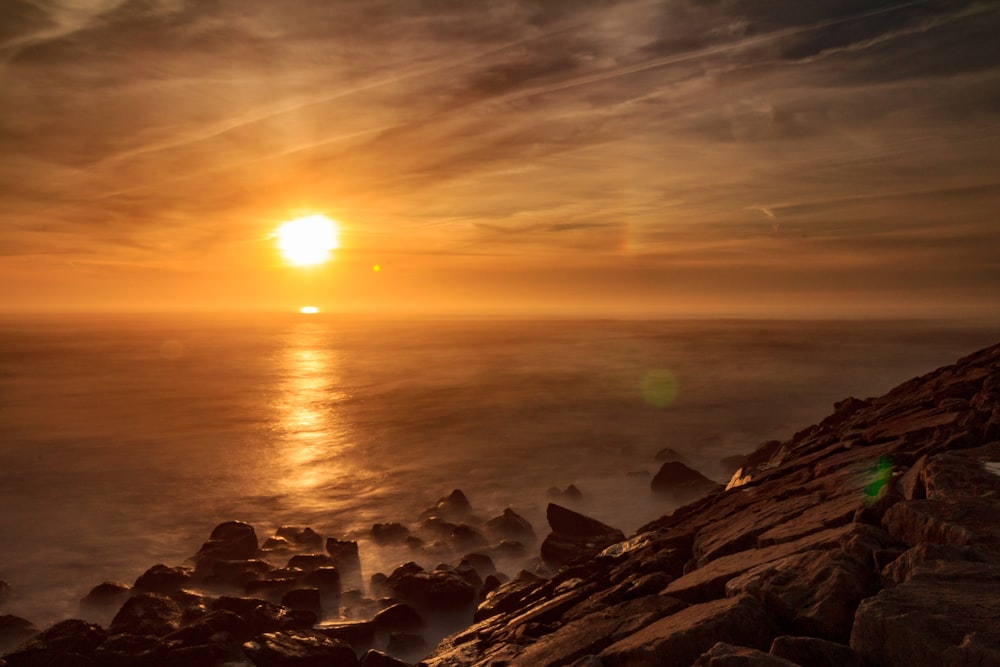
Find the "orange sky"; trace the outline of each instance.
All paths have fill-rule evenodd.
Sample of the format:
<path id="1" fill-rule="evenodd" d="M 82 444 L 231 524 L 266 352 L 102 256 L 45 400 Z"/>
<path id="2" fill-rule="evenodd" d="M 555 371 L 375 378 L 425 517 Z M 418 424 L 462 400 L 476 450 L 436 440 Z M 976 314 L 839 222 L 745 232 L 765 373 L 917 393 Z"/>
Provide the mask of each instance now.
<path id="1" fill-rule="evenodd" d="M 295 310 L 307 303 L 327 309 L 406 313 L 806 316 L 1000 316 L 1000 53 L 993 44 L 1000 27 L 1000 5 L 984 2 L 889 2 L 831 0 L 758 2 L 506 0 L 484 3 L 438 0 L 344 2 L 244 0 L 7 0 L 0 10 L 0 310 Z M 272 234 L 281 221 L 318 212 L 340 221 L 340 246 L 330 264 L 307 270 L 282 261 Z"/>

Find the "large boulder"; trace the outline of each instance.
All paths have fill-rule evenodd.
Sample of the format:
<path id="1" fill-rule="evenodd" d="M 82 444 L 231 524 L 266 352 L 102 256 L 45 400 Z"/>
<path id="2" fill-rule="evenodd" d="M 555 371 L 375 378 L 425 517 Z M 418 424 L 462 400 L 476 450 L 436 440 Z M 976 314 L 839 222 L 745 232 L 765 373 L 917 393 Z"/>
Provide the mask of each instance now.
<path id="1" fill-rule="evenodd" d="M 859 657 L 846 645 L 808 636 L 793 636 L 783 635 L 774 639 L 769 652 L 773 655 L 783 658 L 799 665 L 811 667 L 862 667 Z"/>
<path id="2" fill-rule="evenodd" d="M 476 599 L 476 588 L 460 574 L 451 568 L 428 571 L 408 569 L 398 573 L 394 572 L 387 580 L 385 584 L 391 596 L 409 604 L 422 615 L 429 616 L 468 611 L 470 618 Z"/>
<path id="3" fill-rule="evenodd" d="M 126 584 L 114 582 L 104 582 L 92 588 L 79 602 L 82 611 L 91 612 L 118 609 L 131 594 L 131 587 Z"/>
<path id="4" fill-rule="evenodd" d="M 158 593 L 166 595 L 170 595 L 182 589 L 190 587 L 192 580 L 192 574 L 190 568 L 182 567 L 169 567 L 163 564 L 157 564 L 147 570 L 137 578 L 132 588 L 137 592 Z"/>
<path id="5" fill-rule="evenodd" d="M 713 492 L 722 490 L 723 486 L 709 479 L 696 470 L 679 461 L 668 461 L 663 463 L 651 482 L 650 487 L 653 492 L 662 495 L 667 496 L 678 502 L 688 502 Z"/>
<path id="6" fill-rule="evenodd" d="M 489 536 L 498 541 L 505 540 L 517 541 L 526 544 L 532 544 L 536 542 L 536 534 L 530 522 L 510 508 L 506 508 L 501 514 L 488 520 L 483 526 Z"/>
<path id="7" fill-rule="evenodd" d="M 141 635 L 163 636 L 177 630 L 180 626 L 182 618 L 182 610 L 176 601 L 166 595 L 155 593 L 141 593 L 127 600 L 112 620 L 110 628 L 113 632 Z"/>
<path id="8" fill-rule="evenodd" d="M 212 574 L 215 562 L 221 560 L 242 560 L 255 558 L 258 553 L 259 545 L 257 537 L 253 527 L 245 522 L 237 521 L 230 521 L 217 525 L 213 530 L 208 541 L 204 543 L 192 559 L 195 563 L 196 575 L 205 576 Z"/>
<path id="9" fill-rule="evenodd" d="M 452 521 L 457 521 L 466 519 L 470 517 L 472 510 L 471 505 L 464 493 L 460 489 L 455 489 L 447 496 L 438 499 L 434 506 L 425 510 L 422 514 L 423 517 L 437 516 Z"/>
<path id="10" fill-rule="evenodd" d="M 596 520 L 554 503 L 549 503 L 547 507 L 547 519 L 552 531 L 544 540 L 540 550 L 542 559 L 551 566 L 558 567 L 574 559 L 591 557 L 611 545 L 625 540 L 625 536 L 621 531 Z"/>
<path id="11" fill-rule="evenodd" d="M 759 650 L 741 646 L 735 646 L 722 642 L 718 642 L 696 660 L 690 667 L 801 667 L 799 664 L 764 652 Z"/>
<path id="12" fill-rule="evenodd" d="M 35 625 L 26 619 L 12 615 L 0 615 L 0 655 L 13 648 L 19 645 L 29 638 L 38 634 L 39 630 Z"/>
<path id="13" fill-rule="evenodd" d="M 906 581 L 862 601 L 856 613 L 850 640 L 850 647 L 867 662 L 876 666 L 927 667 L 945 665 L 985 665 L 1000 664 L 1000 570 L 1000 565 L 992 563 L 938 561 L 914 569 Z"/>
<path id="14" fill-rule="evenodd" d="M 328 538 L 325 545 L 326 550 L 333 560 L 333 564 L 339 571 L 343 586 L 362 588 L 362 574 L 358 543 L 354 541 Z"/>

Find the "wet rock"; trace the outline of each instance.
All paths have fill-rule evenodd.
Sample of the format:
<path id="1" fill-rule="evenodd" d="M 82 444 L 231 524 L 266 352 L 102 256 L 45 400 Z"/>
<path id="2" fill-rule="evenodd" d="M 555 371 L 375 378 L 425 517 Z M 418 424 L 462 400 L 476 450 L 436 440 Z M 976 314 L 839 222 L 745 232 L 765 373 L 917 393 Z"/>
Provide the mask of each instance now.
<path id="1" fill-rule="evenodd" d="M 168 646 L 163 639 L 147 635 L 117 634 L 109 637 L 96 648 L 92 655 L 95 663 L 101 667 L 158 667 L 165 663 L 168 651 Z"/>
<path id="2" fill-rule="evenodd" d="M 526 571 L 521 571 L 516 578 L 501 585 L 495 590 L 491 591 L 479 605 L 475 613 L 474 620 L 478 622 L 497 615 L 510 613 L 528 606 L 532 600 L 537 599 L 537 594 L 545 583 L 544 579 Z"/>
<path id="3" fill-rule="evenodd" d="M 321 594 L 318 588 L 296 588 L 285 593 L 281 598 L 281 604 L 286 607 L 293 610 L 304 610 L 314 613 L 317 617 L 322 615 L 323 609 Z"/>
<path id="4" fill-rule="evenodd" d="M 185 626 L 165 636 L 164 640 L 170 642 L 178 642 L 183 645 L 190 646 L 215 642 L 224 644 L 231 643 L 241 644 L 251 639 L 254 635 L 250 624 L 234 612 L 222 609 L 209 612 Z"/>
<path id="5" fill-rule="evenodd" d="M 668 461 L 663 464 L 650 483 L 651 490 L 655 493 L 669 497 L 680 502 L 686 502 L 716 491 L 721 491 L 723 486 L 709 479 L 697 471 L 678 461 Z"/>
<path id="6" fill-rule="evenodd" d="M 421 516 L 426 517 L 437 516 L 449 520 L 458 521 L 468 518 L 472 512 L 472 508 L 470 503 L 464 493 L 460 489 L 455 489 L 447 496 L 438 499 L 434 506 L 424 511 Z"/>
<path id="7" fill-rule="evenodd" d="M 332 557 L 325 554 L 297 554 L 289 559 L 286 568 L 290 570 L 300 570 L 304 573 L 308 573 L 320 567 L 334 567 L 336 564 Z"/>
<path id="8" fill-rule="evenodd" d="M 311 628 L 318 622 L 315 613 L 290 610 L 281 606 L 262 599 L 223 596 L 213 601 L 213 610 L 226 610 L 236 614 L 247 623 L 254 635 L 282 630 L 294 630 Z"/>
<path id="9" fill-rule="evenodd" d="M 131 593 L 131 588 L 126 584 L 114 582 L 104 582 L 94 587 L 80 601 L 81 610 L 92 611 L 100 611 L 119 608 Z"/>
<path id="10" fill-rule="evenodd" d="M 516 541 L 526 544 L 532 544 L 536 542 L 537 537 L 531 524 L 523 517 L 510 508 L 506 508 L 501 514 L 488 520 L 484 525 L 485 532 L 496 541 L 507 540 Z"/>
<path id="11" fill-rule="evenodd" d="M 169 595 L 179 590 L 190 587 L 193 578 L 191 569 L 184 567 L 169 567 L 163 564 L 158 564 L 151 567 L 138 577 L 133 586 L 133 590 L 140 592 L 157 593 Z"/>
<path id="12" fill-rule="evenodd" d="M 305 586 L 314 588 L 319 591 L 324 609 L 335 612 L 339 606 L 341 597 L 341 581 L 339 569 L 335 567 L 326 566 L 317 568 L 303 577 L 302 582 Z"/>
<path id="13" fill-rule="evenodd" d="M 78 619 L 68 619 L 60 622 L 41 632 L 4 657 L 8 667 L 48 667 L 56 665 L 68 665 L 74 667 L 88 665 L 96 665 L 93 655 L 98 646 L 108 637 L 107 632 L 98 625 L 89 623 Z"/>
<path id="14" fill-rule="evenodd" d="M 356 667 L 359 663 L 352 648 L 344 642 L 330 638 L 319 632 L 304 630 L 296 630 L 261 634 L 243 645 L 244 651 L 257 667 Z"/>
<path id="15" fill-rule="evenodd" d="M 405 662 L 376 650 L 372 649 L 364 653 L 360 661 L 360 667 L 410 667 L 410 663 Z"/>
<path id="16" fill-rule="evenodd" d="M 464 555 L 459 563 L 459 566 L 467 566 L 471 567 L 483 578 L 497 572 L 493 559 L 489 555 L 481 553 L 474 552 Z"/>
<path id="17" fill-rule="evenodd" d="M 278 600 L 286 593 L 294 589 L 298 584 L 298 580 L 293 577 L 274 577 L 276 578 L 259 579 L 248 581 L 244 588 L 245 593 L 252 597 L 264 597 L 271 600 Z"/>
<path id="18" fill-rule="evenodd" d="M 477 529 L 467 524 L 460 523 L 454 525 L 449 537 L 454 549 L 461 551 L 479 548 L 487 545 L 488 541 Z"/>
<path id="19" fill-rule="evenodd" d="M 31 637 L 39 633 L 39 629 L 32 623 L 26 619 L 13 615 L 0 615 L 0 655 L 13 648 L 21 644 Z"/>
<path id="20" fill-rule="evenodd" d="M 697 659 L 690 667 L 800 667 L 797 663 L 754 649 L 741 646 L 734 646 L 720 641 Z"/>
<path id="21" fill-rule="evenodd" d="M 178 629 L 182 618 L 182 610 L 176 601 L 166 595 L 155 593 L 141 593 L 127 600 L 112 620 L 110 627 L 112 632 L 140 635 L 164 636 Z"/>
<path id="22" fill-rule="evenodd" d="M 777 627 L 766 609 L 754 597 L 742 596 L 692 606 L 658 620 L 603 650 L 597 655 L 607 667 L 631 666 L 640 667 L 668 664 L 689 665 L 719 641 L 766 651 L 777 632 Z"/>
<path id="23" fill-rule="evenodd" d="M 391 632 L 411 632 L 418 631 L 426 625 L 422 617 L 407 603 L 396 603 L 382 610 L 372 618 L 372 623 L 376 631 L 383 634 L 387 634 Z"/>
<path id="24" fill-rule="evenodd" d="M 554 503 L 549 503 L 547 510 L 547 519 L 552 531 L 541 544 L 541 558 L 552 567 L 558 567 L 573 559 L 590 557 L 614 543 L 624 541 L 625 537 L 622 532 L 596 520 Z"/>
<path id="25" fill-rule="evenodd" d="M 408 571 L 390 576 L 386 584 L 391 595 L 411 605 L 422 615 L 447 613 L 468 610 L 470 617 L 476 597 L 475 587 L 453 569 L 440 569 L 431 571 Z"/>
<path id="26" fill-rule="evenodd" d="M 215 562 L 221 560 L 240 560 L 253 559 L 258 553 L 258 541 L 254 528 L 245 522 L 231 521 L 217 525 L 211 534 L 209 540 L 205 542 L 193 558 L 196 576 L 205 576 L 212 573 Z"/>
<path id="27" fill-rule="evenodd" d="M 846 645 L 812 637 L 792 636 L 785 635 L 775 638 L 770 649 L 771 654 L 803 666 L 814 667 L 862 667 L 859 657 Z"/>
<path id="28" fill-rule="evenodd" d="M 370 535 L 375 542 L 382 545 L 403 543 L 409 535 L 409 529 L 401 523 L 395 522 L 388 523 L 377 523 L 373 525 L 370 531 Z"/>

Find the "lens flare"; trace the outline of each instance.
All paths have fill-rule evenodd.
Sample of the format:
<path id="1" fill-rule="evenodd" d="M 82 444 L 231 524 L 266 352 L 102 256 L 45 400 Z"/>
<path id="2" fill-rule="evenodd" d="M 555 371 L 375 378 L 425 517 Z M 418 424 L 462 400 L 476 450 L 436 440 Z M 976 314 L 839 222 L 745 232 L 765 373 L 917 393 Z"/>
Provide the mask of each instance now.
<path id="1" fill-rule="evenodd" d="M 667 369 L 652 369 L 643 374 L 640 384 L 641 395 L 646 402 L 653 407 L 662 408 L 669 406 L 676 400 L 679 392 L 679 385 L 675 374 Z"/>
<path id="2" fill-rule="evenodd" d="M 314 306 L 302 306 L 299 312 L 303 314 L 315 314 L 319 312 L 318 308 Z"/>
<path id="3" fill-rule="evenodd" d="M 323 263 L 329 259 L 331 251 L 339 247 L 337 226 L 333 221 L 323 215 L 313 215 L 286 222 L 277 229 L 278 248 L 291 264 L 299 266 L 308 266 Z"/>

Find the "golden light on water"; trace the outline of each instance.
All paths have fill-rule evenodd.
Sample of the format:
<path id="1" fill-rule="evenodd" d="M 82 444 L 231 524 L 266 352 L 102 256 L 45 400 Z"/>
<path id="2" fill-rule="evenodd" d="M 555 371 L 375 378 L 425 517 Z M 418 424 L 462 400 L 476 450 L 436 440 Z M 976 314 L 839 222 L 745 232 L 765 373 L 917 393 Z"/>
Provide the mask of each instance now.
<path id="1" fill-rule="evenodd" d="M 299 312 L 303 314 L 315 314 L 319 312 L 318 308 L 314 306 L 302 306 Z"/>
<path id="2" fill-rule="evenodd" d="M 331 251 L 339 247 L 338 230 L 335 222 L 322 215 L 311 215 L 283 223 L 277 230 L 278 246 L 283 255 L 291 264 L 299 266 L 309 266 L 322 263 L 330 259 Z"/>

